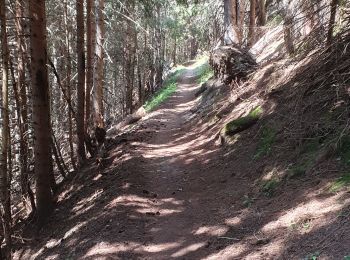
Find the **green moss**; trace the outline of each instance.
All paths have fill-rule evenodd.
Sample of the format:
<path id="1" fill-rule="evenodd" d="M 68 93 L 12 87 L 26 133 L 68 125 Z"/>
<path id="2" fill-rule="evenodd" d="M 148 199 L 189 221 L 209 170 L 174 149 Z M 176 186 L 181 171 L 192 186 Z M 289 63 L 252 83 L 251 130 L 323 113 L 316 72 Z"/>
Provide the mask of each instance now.
<path id="1" fill-rule="evenodd" d="M 242 117 L 227 123 L 223 129 L 223 134 L 228 135 L 233 135 L 239 132 L 243 131 L 247 129 L 256 123 L 260 118 L 263 112 L 262 107 L 258 107 L 254 109 L 247 115 L 249 116 Z"/>
<path id="2" fill-rule="evenodd" d="M 254 154 L 254 159 L 258 159 L 271 153 L 272 147 L 275 141 L 276 135 L 276 133 L 274 129 L 268 127 L 264 127 L 262 131 L 260 141 L 259 141 L 257 150 L 255 156 Z"/>
<path id="3" fill-rule="evenodd" d="M 346 174 L 336 180 L 331 186 L 330 189 L 331 192 L 336 192 L 346 187 L 350 186 L 350 174 Z"/>

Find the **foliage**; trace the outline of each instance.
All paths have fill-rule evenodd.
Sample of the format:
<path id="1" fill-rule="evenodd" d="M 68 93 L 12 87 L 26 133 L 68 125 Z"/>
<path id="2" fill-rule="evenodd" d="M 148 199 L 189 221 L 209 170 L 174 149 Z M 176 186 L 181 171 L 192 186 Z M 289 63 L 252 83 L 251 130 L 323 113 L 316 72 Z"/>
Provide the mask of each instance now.
<path id="1" fill-rule="evenodd" d="M 146 111 L 146 112 L 150 112 L 157 108 L 157 107 L 165 101 L 176 91 L 177 87 L 177 81 L 180 76 L 183 72 L 185 69 L 181 66 L 174 69 L 170 74 L 167 79 L 164 83 L 164 87 L 157 92 L 150 100 L 145 103 L 144 107 Z"/>
<path id="2" fill-rule="evenodd" d="M 277 187 L 280 182 L 277 178 L 272 178 L 272 179 L 264 181 L 262 184 L 261 191 L 268 197 L 272 197 Z"/>
<path id="3" fill-rule="evenodd" d="M 337 179 L 331 186 L 330 188 L 330 192 L 337 192 L 346 187 L 350 186 L 350 173 L 346 174 Z"/>
<path id="4" fill-rule="evenodd" d="M 208 80 L 214 76 L 214 72 L 210 66 L 208 65 L 210 64 L 206 64 L 206 65 L 202 67 L 200 72 L 199 74 L 199 78 L 197 82 L 200 84 L 207 82 Z"/>
<path id="5" fill-rule="evenodd" d="M 275 130 L 269 127 L 264 127 L 262 131 L 261 137 L 259 142 L 256 154 L 254 155 L 254 159 L 258 159 L 271 153 L 272 147 L 274 143 L 276 138 L 276 134 Z"/>
<path id="6" fill-rule="evenodd" d="M 340 143 L 338 150 L 338 155 L 340 156 L 341 160 L 345 165 L 350 166 L 350 136 L 346 135 L 341 138 Z"/>
<path id="7" fill-rule="evenodd" d="M 243 198 L 243 206 L 248 208 L 251 207 L 255 200 L 255 198 L 248 196 L 250 195 L 245 195 Z"/>

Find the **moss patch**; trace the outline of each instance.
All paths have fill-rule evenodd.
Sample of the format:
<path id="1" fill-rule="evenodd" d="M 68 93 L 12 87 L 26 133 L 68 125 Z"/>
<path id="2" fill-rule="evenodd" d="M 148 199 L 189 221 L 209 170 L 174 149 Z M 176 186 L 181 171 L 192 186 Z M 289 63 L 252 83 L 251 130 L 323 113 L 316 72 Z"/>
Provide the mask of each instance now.
<path id="1" fill-rule="evenodd" d="M 222 131 L 222 134 L 230 136 L 232 136 L 249 128 L 258 122 L 263 112 L 262 108 L 259 106 L 251 111 L 247 116 L 239 118 L 230 122 L 226 124 Z"/>

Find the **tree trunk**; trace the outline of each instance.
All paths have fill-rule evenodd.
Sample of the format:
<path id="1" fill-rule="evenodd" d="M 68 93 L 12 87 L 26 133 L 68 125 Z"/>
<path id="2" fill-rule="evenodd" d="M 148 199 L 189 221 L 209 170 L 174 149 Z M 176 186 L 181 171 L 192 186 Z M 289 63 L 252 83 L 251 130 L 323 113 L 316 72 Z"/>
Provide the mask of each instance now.
<path id="1" fill-rule="evenodd" d="M 87 65 L 86 80 L 85 107 L 85 132 L 90 132 L 88 131 L 91 121 L 91 115 L 90 111 L 91 107 L 90 94 L 94 84 L 94 78 L 93 74 L 94 70 L 94 49 L 96 42 L 96 25 L 95 8 L 96 10 L 95 4 L 95 0 L 87 0 Z"/>
<path id="2" fill-rule="evenodd" d="M 79 168 L 83 165 L 86 159 L 85 147 L 84 143 L 85 139 L 85 126 L 84 122 L 85 120 L 84 116 L 85 108 L 85 63 L 84 40 L 84 0 L 76 0 L 76 8 L 77 14 L 76 12 L 77 28 L 77 47 L 78 72 L 77 95 L 78 102 L 77 107 L 77 128 L 78 146 L 77 151 Z"/>
<path id="3" fill-rule="evenodd" d="M 257 0 L 258 2 L 258 8 L 259 12 L 258 19 L 258 25 L 261 26 L 265 26 L 266 24 L 266 0 Z"/>
<path id="4" fill-rule="evenodd" d="M 103 101 L 103 97 L 104 65 L 104 51 L 103 49 L 105 33 L 104 14 L 104 9 L 105 7 L 104 0 L 99 0 L 98 11 L 98 18 L 96 34 L 96 49 L 95 51 L 97 60 L 96 63 L 95 77 L 96 75 L 94 94 L 94 125 L 104 129 L 104 116 Z"/>
<path id="5" fill-rule="evenodd" d="M 335 23 L 336 14 L 337 8 L 339 1 L 340 0 L 332 0 L 331 5 L 331 10 L 329 24 L 327 36 L 327 46 L 330 46 L 332 43 L 333 39 L 333 35 Z"/>
<path id="6" fill-rule="evenodd" d="M 11 211 L 10 200 L 9 173 L 7 168 L 8 160 L 8 153 L 10 141 L 9 116 L 8 89 L 9 56 L 9 54 L 6 24 L 6 13 L 5 0 L 1 0 L 0 3 L 1 34 L 2 60 L 2 135 L 0 161 L 0 189 L 1 211 L 1 217 L 6 247 L 5 251 L 6 259 L 11 259 Z"/>
<path id="7" fill-rule="evenodd" d="M 249 25 L 248 42 L 248 46 L 250 47 L 254 45 L 255 41 L 256 32 L 255 27 L 256 29 L 256 22 L 255 24 L 256 18 L 256 0 L 250 0 L 250 10 Z"/>
<path id="8" fill-rule="evenodd" d="M 127 22 L 126 39 L 126 57 L 125 66 L 126 72 L 125 70 L 126 82 L 126 113 L 128 114 L 132 114 L 133 112 L 133 91 L 134 85 L 133 87 L 134 69 L 133 63 L 134 57 L 134 44 L 135 46 L 134 40 L 135 26 L 133 22 L 128 20 Z M 132 2 L 128 7 L 129 12 L 133 12 L 134 7 L 134 3 Z"/>
<path id="9" fill-rule="evenodd" d="M 31 33 L 30 35 L 31 53 L 32 95 L 33 101 L 33 111 L 34 141 L 34 154 L 35 164 L 34 162 L 36 181 L 36 201 L 37 207 L 38 225 L 42 225 L 53 210 L 53 202 L 51 188 L 53 174 L 52 169 L 51 144 L 50 115 L 49 87 L 47 65 L 47 52 L 46 25 L 45 0 L 29 0 L 30 22 Z"/>
<path id="10" fill-rule="evenodd" d="M 294 32 L 293 34 L 294 27 L 293 14 L 292 16 L 291 8 L 289 3 L 285 3 L 284 10 L 284 25 L 283 23 L 284 31 L 284 39 L 287 51 L 290 54 L 288 55 L 293 55 L 295 50 L 294 49 Z"/>
<path id="11" fill-rule="evenodd" d="M 64 14 L 65 26 L 65 30 L 66 40 L 65 38 L 66 46 L 66 57 L 67 61 L 66 76 L 65 86 L 67 91 L 67 95 L 68 101 L 71 105 L 72 101 L 71 94 L 71 81 L 72 67 L 70 45 L 70 33 L 68 19 L 68 4 L 67 0 L 65 0 L 64 8 L 65 16 Z M 68 125 L 69 143 L 70 151 L 71 163 L 74 170 L 76 170 L 76 161 L 74 156 L 73 135 L 73 129 L 72 110 L 68 108 Z"/>
<path id="12" fill-rule="evenodd" d="M 24 14 L 24 5 L 23 0 L 16 0 L 16 27 L 18 52 L 17 67 L 17 85 L 13 84 L 16 89 L 13 90 L 17 98 L 16 99 L 19 114 L 19 118 L 20 148 L 20 167 L 21 189 L 23 205 L 26 210 L 28 214 L 35 209 L 35 203 L 34 206 L 31 202 L 29 193 L 28 188 L 29 184 L 28 171 L 28 140 L 27 136 L 28 130 L 27 94 L 25 80 L 25 67 L 24 54 L 26 50 L 25 42 L 23 36 L 25 34 L 24 29 L 24 24 L 23 20 Z"/>

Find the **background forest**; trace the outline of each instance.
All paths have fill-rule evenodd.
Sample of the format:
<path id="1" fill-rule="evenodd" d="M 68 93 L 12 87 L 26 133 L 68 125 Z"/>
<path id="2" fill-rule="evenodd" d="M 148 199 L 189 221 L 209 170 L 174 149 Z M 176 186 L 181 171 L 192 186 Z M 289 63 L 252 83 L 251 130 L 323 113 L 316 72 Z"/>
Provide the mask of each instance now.
<path id="1" fill-rule="evenodd" d="M 0 184 L 0 191 L 3 249 L 3 256 L 10 259 L 12 245 L 17 237 L 13 232 L 14 226 L 28 219 L 42 226 L 53 211 L 57 192 L 62 184 L 86 164 L 88 158 L 99 156 L 100 142 L 97 132 L 101 130 L 102 140 L 108 130 L 129 116 L 152 111 L 154 98 L 163 87 L 169 87 L 169 78 L 182 68 L 176 66 L 201 56 L 206 63 L 211 52 L 225 45 L 233 45 L 250 52 L 260 63 L 272 59 L 288 58 L 292 60 L 307 54 L 318 48 L 334 48 L 333 44 L 346 36 L 349 30 L 350 4 L 345 0 L 309 0 L 305 1 L 271 0 L 127 0 L 109 0 L 46 1 L 0 0 L 1 33 L 1 66 L 2 70 Z M 204 65 L 205 74 L 209 79 L 214 73 L 208 65 Z"/>

